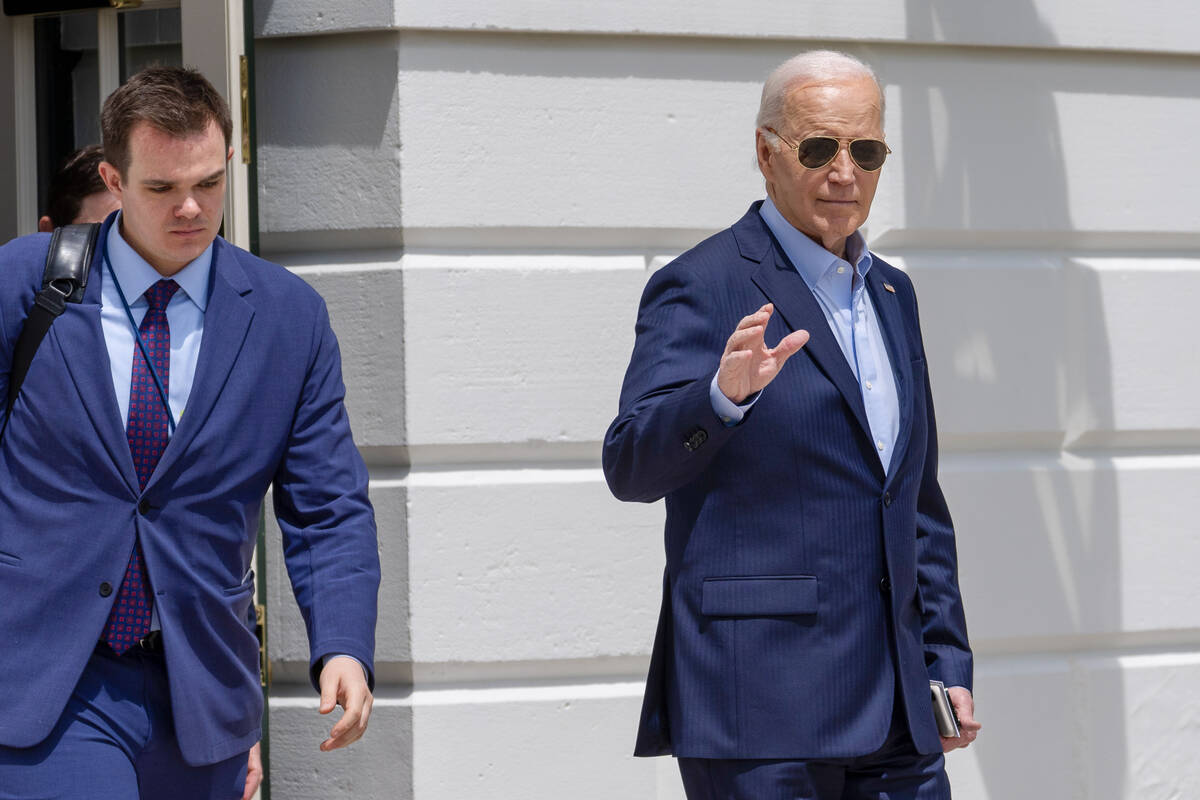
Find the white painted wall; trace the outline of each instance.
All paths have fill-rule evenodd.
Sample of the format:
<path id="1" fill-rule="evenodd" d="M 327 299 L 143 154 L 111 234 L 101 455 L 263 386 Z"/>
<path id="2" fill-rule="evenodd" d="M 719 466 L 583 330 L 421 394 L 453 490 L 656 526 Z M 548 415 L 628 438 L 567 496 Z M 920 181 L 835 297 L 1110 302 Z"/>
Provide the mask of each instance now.
<path id="1" fill-rule="evenodd" d="M 761 80 L 774 65 L 803 48 L 832 45 L 868 59 L 887 86 L 887 134 L 893 149 L 867 230 L 874 249 L 910 271 L 918 287 L 943 448 L 942 477 L 958 526 L 963 589 L 977 660 L 978 745 L 947 760 L 958 798 L 969 800 L 1200 797 L 1200 580 L 1200 410 L 1192 318 L 1200 300 L 1200 148 L 1200 10 L 1187 0 L 1164 0 L 1154 9 L 1111 0 L 1080 6 L 1063 0 L 971 3 L 937 0 L 758 3 L 587 3 L 544 0 L 330 3 L 257 0 L 263 247 L 312 281 L 326 297 L 343 347 L 352 420 L 374 474 L 384 568 L 377 707 L 367 740 L 345 753 L 317 754 L 316 700 L 304 688 L 304 634 L 277 567 L 271 577 L 272 779 L 285 797 L 679 799 L 673 763 L 629 757 L 658 601 L 662 507 L 623 505 L 608 497 L 599 468 L 599 442 L 615 410 L 640 290 L 651 268 L 737 218 L 762 190 L 752 164 L 753 121 Z"/>

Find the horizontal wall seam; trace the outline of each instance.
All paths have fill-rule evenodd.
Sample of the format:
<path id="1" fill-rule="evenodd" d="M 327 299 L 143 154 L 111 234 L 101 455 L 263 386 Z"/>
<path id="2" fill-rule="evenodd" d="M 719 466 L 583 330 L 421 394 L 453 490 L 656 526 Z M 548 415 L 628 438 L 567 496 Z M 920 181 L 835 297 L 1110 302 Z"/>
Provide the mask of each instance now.
<path id="1" fill-rule="evenodd" d="M 422 688 L 405 691 L 404 687 L 377 687 L 373 706 L 390 706 L 409 707 L 418 706 L 545 702 L 564 702 L 594 700 L 641 698 L 645 684 L 640 681 L 580 684 L 562 684 L 539 686 L 482 686 L 467 688 Z M 273 708 L 293 707 L 318 708 L 320 701 L 319 696 L 270 695 L 269 702 Z"/>
<path id="2" fill-rule="evenodd" d="M 525 485 L 547 483 L 602 483 L 604 479 L 599 460 L 581 462 L 576 459 L 547 459 L 525 460 L 410 464 L 370 462 L 371 486 L 376 488 L 437 487 L 473 485 Z M 1137 471 L 1156 469 L 1200 469 L 1200 448 L 1179 451 L 1111 449 L 1024 451 L 953 448 L 943 447 L 940 471 L 977 471 L 1029 469 Z"/>
<path id="3" fill-rule="evenodd" d="M 385 24 L 349 26 L 324 30 L 297 27 L 272 29 L 264 25 L 254 32 L 257 40 L 284 41 L 288 39 L 312 39 L 326 37 L 377 35 L 387 34 L 411 38 L 423 37 L 456 38 L 476 40 L 526 38 L 577 40 L 585 39 L 699 43 L 713 47 L 750 46 L 768 43 L 793 44 L 799 49 L 822 47 L 886 46 L 932 48 L 946 51 L 961 50 L 968 54 L 981 52 L 1023 53 L 1176 58 L 1200 56 L 1200 50 L 1194 47 L 1119 45 L 1099 46 L 1057 42 L 1038 43 L 1025 41 L 985 42 L 965 37 L 951 41 L 908 35 L 850 37 L 843 35 L 801 35 L 770 33 L 741 33 L 722 35 L 707 31 L 652 30 L 601 26 L 574 30 L 498 24 L 489 24 L 485 27 L 454 25 L 407 26 L 394 23 Z"/>

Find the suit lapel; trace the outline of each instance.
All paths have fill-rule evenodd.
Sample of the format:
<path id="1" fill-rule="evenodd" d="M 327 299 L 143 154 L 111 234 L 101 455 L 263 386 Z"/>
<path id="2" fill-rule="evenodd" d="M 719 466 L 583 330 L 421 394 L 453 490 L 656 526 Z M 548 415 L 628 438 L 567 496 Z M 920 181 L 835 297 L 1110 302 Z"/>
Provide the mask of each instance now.
<path id="1" fill-rule="evenodd" d="M 138 483 L 114 388 L 108 351 L 101 325 L 101 288 L 103 280 L 110 279 L 103 270 L 103 250 L 107 241 L 107 232 L 113 221 L 111 215 L 100 234 L 82 303 L 67 303 L 65 312 L 51 324 L 50 332 L 63 355 L 67 370 L 80 395 L 84 408 L 105 449 L 133 493 L 138 493 Z"/>
<path id="2" fill-rule="evenodd" d="M 114 390 L 109 357 L 101 326 L 98 275 L 93 273 L 81 304 L 68 304 L 66 311 L 51 325 L 51 331 L 62 353 L 69 373 L 79 393 L 88 416 L 109 456 L 132 491 L 138 493 L 138 483 Z"/>
<path id="3" fill-rule="evenodd" d="M 866 435 L 870 438 L 870 429 L 859 385 L 817 301 L 803 279 L 777 244 L 759 215 L 756 203 L 734 229 L 743 256 L 761 262 L 751 278 L 774 305 L 776 310 L 791 330 L 805 329 L 810 333 L 810 339 L 803 349 L 840 392 Z"/>
<path id="4" fill-rule="evenodd" d="M 898 294 L 884 288 L 884 280 L 877 266 L 867 274 L 867 288 L 881 326 L 897 389 L 899 416 L 897 437 L 888 473 L 890 480 L 903 458 L 912 426 L 912 391 L 911 364 L 912 356 L 907 345 L 907 337 Z"/>
<path id="5" fill-rule="evenodd" d="M 152 484 L 169 470 L 211 414 L 241 350 L 254 315 L 254 308 L 244 297 L 252 288 L 237 259 L 236 250 L 219 237 L 214 248 L 209 300 L 204 317 L 204 331 L 191 391 L 175 432 L 147 485 Z"/>

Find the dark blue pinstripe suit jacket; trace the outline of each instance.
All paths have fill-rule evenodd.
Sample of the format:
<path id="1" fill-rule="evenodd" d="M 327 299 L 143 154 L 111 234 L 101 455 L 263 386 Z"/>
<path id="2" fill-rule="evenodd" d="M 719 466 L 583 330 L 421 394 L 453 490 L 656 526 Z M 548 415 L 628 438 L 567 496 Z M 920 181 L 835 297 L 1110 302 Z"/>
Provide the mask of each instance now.
<path id="1" fill-rule="evenodd" d="M 816 301 L 759 216 L 757 202 L 737 224 L 703 242 L 651 276 L 641 300 L 635 346 L 621 393 L 619 413 L 606 434 L 602 463 L 610 489 L 621 500 L 651 502 L 666 497 L 666 565 L 663 600 L 635 753 L 710 758 L 834 758 L 868 754 L 881 746 L 889 729 L 894 698 L 903 697 L 903 715 L 920 752 L 939 752 L 940 743 L 930 706 L 928 679 L 971 688 L 972 663 L 958 585 L 954 532 L 937 476 L 936 430 L 914 292 L 906 275 L 877 258 L 866 280 L 884 332 L 899 394 L 900 429 L 889 473 L 885 476 L 870 435 L 859 386 Z M 740 425 L 726 429 L 710 407 L 709 387 L 727 338 L 742 317 L 769 301 L 776 305 L 765 336 L 771 345 L 796 328 L 809 330 L 811 340 L 784 368 Z"/>

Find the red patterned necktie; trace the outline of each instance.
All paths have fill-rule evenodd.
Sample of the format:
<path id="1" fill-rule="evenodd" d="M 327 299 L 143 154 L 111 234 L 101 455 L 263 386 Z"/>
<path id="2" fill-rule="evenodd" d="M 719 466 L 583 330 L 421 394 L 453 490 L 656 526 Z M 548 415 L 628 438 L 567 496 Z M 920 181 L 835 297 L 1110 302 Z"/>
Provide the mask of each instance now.
<path id="1" fill-rule="evenodd" d="M 141 349 L 134 345 L 127 429 L 127 437 L 140 487 L 144 489 L 168 442 L 168 417 Z M 151 618 L 151 589 L 143 562 L 140 542 L 136 542 L 126 572 L 101 638 L 118 654 L 122 654 L 149 633 Z M 168 303 L 179 287 L 174 280 L 160 280 L 144 293 L 149 306 L 139 328 L 139 334 L 165 392 L 169 392 L 170 346 L 170 333 L 165 311 Z"/>

